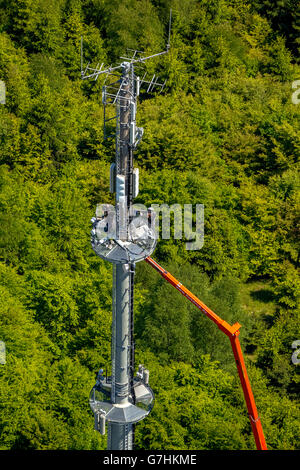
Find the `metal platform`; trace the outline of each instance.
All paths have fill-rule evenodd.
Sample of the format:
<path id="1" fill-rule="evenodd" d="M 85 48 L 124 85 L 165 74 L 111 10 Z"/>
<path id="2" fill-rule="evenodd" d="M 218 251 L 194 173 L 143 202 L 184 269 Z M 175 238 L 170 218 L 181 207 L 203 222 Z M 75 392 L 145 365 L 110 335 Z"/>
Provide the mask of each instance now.
<path id="1" fill-rule="evenodd" d="M 128 402 L 120 404 L 114 403 L 111 402 L 111 377 L 107 379 L 103 377 L 102 380 L 98 380 L 96 384 L 93 388 L 90 394 L 90 405 L 94 414 L 99 414 L 105 417 L 105 422 L 124 425 L 127 424 L 134 424 L 145 418 L 150 412 L 153 406 L 154 396 L 152 389 L 141 380 L 137 378 L 134 379 L 134 386 L 135 404 L 132 403 L 132 396 L 129 396 Z"/>

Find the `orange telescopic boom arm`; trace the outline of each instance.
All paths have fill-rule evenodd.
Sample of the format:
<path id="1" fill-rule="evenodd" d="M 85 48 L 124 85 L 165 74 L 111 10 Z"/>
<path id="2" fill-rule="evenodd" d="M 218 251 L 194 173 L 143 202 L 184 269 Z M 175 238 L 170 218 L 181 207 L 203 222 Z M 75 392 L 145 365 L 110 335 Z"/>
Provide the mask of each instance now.
<path id="1" fill-rule="evenodd" d="M 151 266 L 158 271 L 161 276 L 169 283 L 173 286 L 217 325 L 219 329 L 223 331 L 228 337 L 231 343 L 234 356 L 247 407 L 251 425 L 256 444 L 257 450 L 267 450 L 267 448 L 261 423 L 257 410 L 253 394 L 247 372 L 238 336 L 240 332 L 239 330 L 241 326 L 238 322 L 232 326 L 222 319 L 211 310 L 176 279 L 169 272 L 164 269 L 150 257 L 148 257 L 144 260 Z"/>

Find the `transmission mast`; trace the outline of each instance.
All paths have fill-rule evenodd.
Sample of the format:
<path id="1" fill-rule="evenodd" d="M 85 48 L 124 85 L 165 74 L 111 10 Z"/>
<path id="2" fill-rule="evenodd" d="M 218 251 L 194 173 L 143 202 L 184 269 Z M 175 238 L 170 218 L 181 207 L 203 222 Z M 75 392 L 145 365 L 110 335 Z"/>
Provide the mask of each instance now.
<path id="1" fill-rule="evenodd" d="M 154 395 L 149 385 L 149 371 L 140 365 L 135 376 L 134 351 L 134 319 L 133 312 L 135 263 L 146 259 L 153 251 L 156 245 L 155 216 L 151 210 L 139 210 L 133 207 L 133 201 L 138 193 L 139 171 L 134 166 L 134 151 L 143 135 L 143 129 L 136 126 L 136 116 L 137 100 L 141 86 L 146 86 L 146 91 L 150 92 L 158 88 L 161 92 L 165 85 L 157 80 L 156 75 L 149 79 L 144 75 L 141 79 L 135 72 L 135 67 L 148 60 L 168 53 L 170 45 L 171 11 L 170 12 L 169 34 L 166 50 L 144 58 L 139 51 L 131 51 L 131 57 L 121 57 L 122 61 L 118 66 L 103 68 L 103 64 L 92 69 L 89 64 L 83 70 L 83 48 L 81 39 L 81 78 L 97 80 L 99 76 L 105 74 L 106 78 L 118 76 L 117 81 L 103 85 L 102 98 L 104 109 L 104 135 L 107 139 L 107 122 L 116 119 L 115 144 L 115 161 L 110 168 L 110 191 L 115 194 L 115 207 L 108 204 L 97 205 L 96 215 L 92 220 L 93 226 L 91 236 L 92 247 L 97 255 L 113 264 L 113 301 L 111 355 L 111 375 L 104 374 L 103 368 L 99 370 L 96 383 L 90 394 L 90 405 L 94 413 L 95 421 L 95 429 L 104 434 L 108 423 L 108 437 L 107 446 L 108 450 L 132 450 L 134 443 L 134 427 L 137 422 L 145 418 L 152 410 Z M 106 107 L 113 104 L 117 114 L 112 118 L 107 118 Z"/>

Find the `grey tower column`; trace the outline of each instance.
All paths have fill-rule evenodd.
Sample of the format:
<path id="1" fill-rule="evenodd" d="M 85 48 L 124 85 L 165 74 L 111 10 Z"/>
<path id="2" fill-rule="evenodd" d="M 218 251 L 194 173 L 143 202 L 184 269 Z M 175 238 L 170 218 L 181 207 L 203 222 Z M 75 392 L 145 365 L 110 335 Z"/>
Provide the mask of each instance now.
<path id="1" fill-rule="evenodd" d="M 114 296 L 115 332 L 113 332 L 112 349 L 112 364 L 113 368 L 112 373 L 113 386 L 112 389 L 112 402 L 121 407 L 128 404 L 130 374 L 129 376 L 130 344 L 130 326 L 129 322 L 130 288 L 130 273 L 128 264 L 116 264 L 113 269 L 114 283 Z M 124 425 L 109 423 L 108 428 L 108 450 L 132 450 L 132 430 L 133 426 L 129 424 Z"/>

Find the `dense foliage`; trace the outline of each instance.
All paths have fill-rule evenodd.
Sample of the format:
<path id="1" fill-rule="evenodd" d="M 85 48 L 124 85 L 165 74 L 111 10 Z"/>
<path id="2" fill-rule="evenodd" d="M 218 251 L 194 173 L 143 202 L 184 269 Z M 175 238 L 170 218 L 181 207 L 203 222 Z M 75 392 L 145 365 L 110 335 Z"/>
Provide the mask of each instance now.
<path id="1" fill-rule="evenodd" d="M 113 143 L 103 142 L 101 92 L 102 80 L 88 82 L 80 80 L 80 39 L 83 35 L 85 61 L 115 63 L 128 47 L 155 53 L 165 47 L 170 6 L 173 10 L 172 46 L 168 55 L 147 65 L 147 71 L 168 80 L 164 94 L 141 97 L 137 121 L 146 131 L 135 157 L 140 170 L 140 193 L 137 201 L 146 204 L 205 204 L 205 241 L 202 250 L 187 251 L 183 240 L 160 240 L 154 256 L 227 322 L 242 322 L 241 338 L 250 377 L 269 449 L 296 449 L 299 442 L 298 367 L 291 362 L 293 340 L 299 340 L 299 206 L 300 107 L 292 103 L 292 82 L 300 79 L 299 54 L 299 1 L 211 0 L 0 0 L 0 79 L 6 83 L 6 105 L 0 105 L 0 340 L 6 344 L 6 364 L 0 365 L 0 449 L 105 449 L 105 439 L 93 431 L 93 417 L 88 405 L 88 396 L 100 365 L 110 367 L 111 266 L 94 256 L 89 243 L 90 220 L 98 202 L 113 202 L 108 190 L 109 166 L 114 157 Z M 228 339 L 144 263 L 137 265 L 135 308 L 135 325 L 138 363 L 144 363 L 151 371 L 150 381 L 157 398 L 152 414 L 136 427 L 136 447 L 148 449 L 254 449 L 254 443 Z"/>

